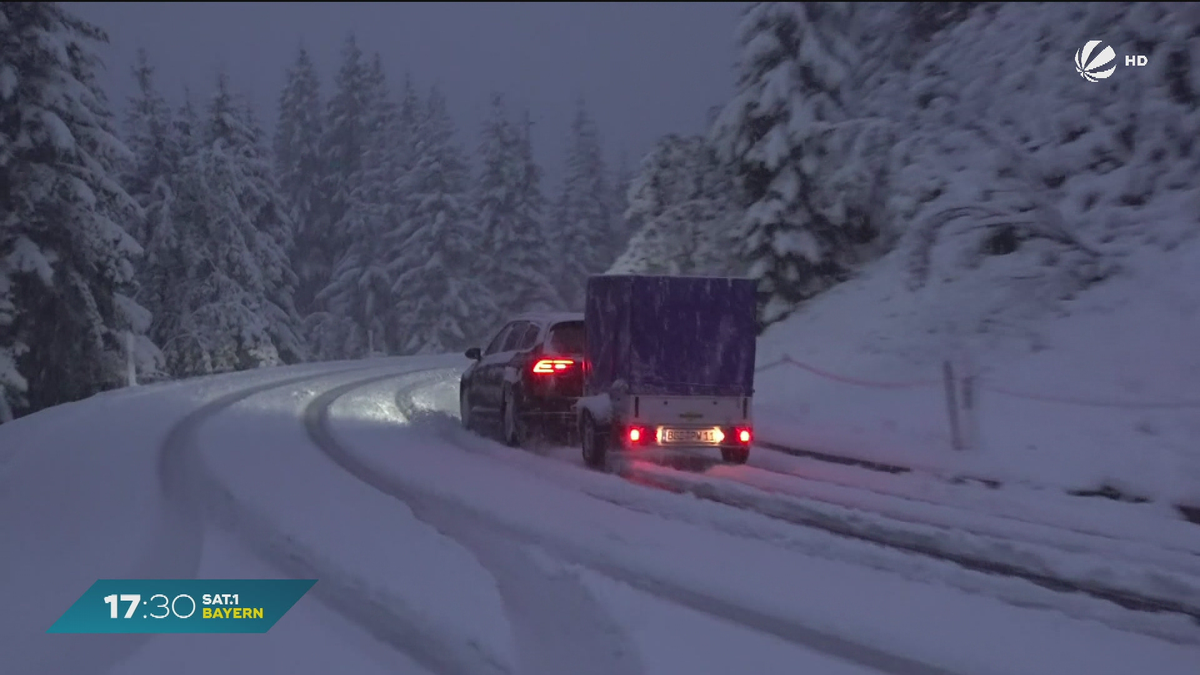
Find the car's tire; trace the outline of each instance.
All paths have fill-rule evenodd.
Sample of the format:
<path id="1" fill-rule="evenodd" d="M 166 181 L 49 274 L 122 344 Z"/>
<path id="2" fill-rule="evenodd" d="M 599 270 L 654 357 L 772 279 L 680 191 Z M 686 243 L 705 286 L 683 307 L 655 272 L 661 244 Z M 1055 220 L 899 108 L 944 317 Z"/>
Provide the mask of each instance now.
<path id="1" fill-rule="evenodd" d="M 473 422 L 469 402 L 468 390 L 465 388 L 460 388 L 460 418 L 463 428 L 469 431 L 473 431 Z"/>
<path id="2" fill-rule="evenodd" d="M 727 463 L 738 464 L 745 464 L 748 460 L 750 450 L 747 448 L 723 448 L 721 451 L 723 460 Z"/>
<path id="3" fill-rule="evenodd" d="M 504 391 L 502 410 L 502 440 L 511 447 L 522 447 L 526 441 L 526 431 L 524 422 L 521 418 L 519 406 L 516 402 L 516 397 L 511 387 L 506 387 Z"/>
<path id="4" fill-rule="evenodd" d="M 607 468 L 608 436 L 602 428 L 598 427 L 590 413 L 584 412 L 581 419 L 579 432 L 581 447 L 584 462 L 590 469 L 603 470 Z"/>

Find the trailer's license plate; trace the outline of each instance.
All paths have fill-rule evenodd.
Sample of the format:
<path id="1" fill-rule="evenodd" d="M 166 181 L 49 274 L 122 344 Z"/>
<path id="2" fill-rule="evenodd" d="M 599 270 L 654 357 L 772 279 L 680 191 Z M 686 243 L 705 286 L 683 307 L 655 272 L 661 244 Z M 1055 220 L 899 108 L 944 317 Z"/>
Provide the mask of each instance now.
<path id="1" fill-rule="evenodd" d="M 712 444 L 718 443 L 716 430 L 710 429 L 664 429 L 662 437 L 664 443 L 689 443 Z"/>

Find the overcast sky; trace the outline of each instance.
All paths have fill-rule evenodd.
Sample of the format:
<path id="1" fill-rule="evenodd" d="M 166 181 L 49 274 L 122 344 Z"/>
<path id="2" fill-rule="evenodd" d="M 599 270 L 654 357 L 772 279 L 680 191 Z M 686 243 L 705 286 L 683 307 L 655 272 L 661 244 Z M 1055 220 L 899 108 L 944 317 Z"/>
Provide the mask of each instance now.
<path id="1" fill-rule="evenodd" d="M 632 169 L 660 135 L 673 132 L 702 132 L 708 109 L 725 101 L 733 90 L 734 32 L 741 3 L 63 3 L 64 7 L 107 30 L 111 44 L 99 48 L 107 67 L 102 81 L 120 112 L 133 86 L 129 69 L 138 46 L 145 47 L 157 69 L 159 86 L 173 103 L 180 100 L 184 84 L 207 96 L 219 65 L 227 67 L 233 84 L 250 96 L 269 129 L 275 124 L 276 103 L 285 72 L 303 39 L 320 68 L 327 93 L 344 38 L 353 31 L 365 53 L 380 52 L 391 83 L 399 83 L 407 70 L 422 88 L 438 83 L 446 94 L 463 144 L 474 150 L 491 89 L 504 92 L 513 108 L 528 105 L 535 119 L 535 147 L 550 184 L 556 186 L 575 100 L 583 95 L 603 137 L 610 164 L 625 154 Z"/>

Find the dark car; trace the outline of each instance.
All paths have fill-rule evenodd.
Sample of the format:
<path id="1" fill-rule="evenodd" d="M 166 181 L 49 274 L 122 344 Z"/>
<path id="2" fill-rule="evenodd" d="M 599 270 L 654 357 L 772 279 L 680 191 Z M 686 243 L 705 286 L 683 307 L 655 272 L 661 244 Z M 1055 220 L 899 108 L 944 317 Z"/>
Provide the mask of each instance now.
<path id="1" fill-rule="evenodd" d="M 475 361 L 462 375 L 460 383 L 460 408 L 462 423 L 469 430 L 494 432 L 508 445 L 519 446 L 536 437 L 561 439 L 569 443 L 574 426 L 574 406 L 583 391 L 583 360 L 585 335 L 583 315 L 574 313 L 530 314 L 518 316 L 501 328 L 483 350 L 477 347 L 466 350 L 466 357 Z"/>

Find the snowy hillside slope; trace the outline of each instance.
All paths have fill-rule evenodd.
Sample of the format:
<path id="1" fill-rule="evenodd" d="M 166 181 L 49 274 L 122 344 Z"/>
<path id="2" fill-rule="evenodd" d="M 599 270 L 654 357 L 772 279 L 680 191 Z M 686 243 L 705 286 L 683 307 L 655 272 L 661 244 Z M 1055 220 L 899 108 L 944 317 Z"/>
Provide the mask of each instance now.
<path id="1" fill-rule="evenodd" d="M 1142 497 L 1200 505 L 1200 243 L 1200 146 L 1200 13 L 1188 6 L 1159 3 L 1004 5 L 980 11 L 939 35 L 902 81 L 881 87 L 868 112 L 886 116 L 907 133 L 892 152 L 890 203 L 895 248 L 852 281 L 818 297 L 762 337 L 760 364 L 769 364 L 784 354 L 831 375 L 855 377 L 895 386 L 852 384 L 790 366 L 773 368 L 758 377 L 762 436 L 791 437 L 819 449 L 954 473 L 1075 490 L 1115 489 Z M 981 375 L 977 448 L 952 452 L 940 363 L 967 356 Z M 1087 82 L 1075 72 L 1072 54 L 1090 38 L 1113 45 L 1120 65 L 1106 81 Z M 1124 67 L 1125 54 L 1147 54 L 1146 68 Z"/>
<path id="2" fill-rule="evenodd" d="M 1059 315 L 1020 323 L 1022 333 L 1003 340 L 987 332 L 974 335 L 949 332 L 945 326 L 977 320 L 981 304 L 947 302 L 942 294 L 908 292 L 899 282 L 904 268 L 897 255 L 879 262 L 871 272 L 816 299 L 801 313 L 767 331 L 759 343 L 760 364 L 771 364 L 784 355 L 822 371 L 820 375 L 786 364 L 758 373 L 756 385 L 760 438 L 837 454 L 1005 481 L 1089 491 L 1108 486 L 1135 495 L 1196 504 L 1200 497 L 1200 355 L 1195 346 L 1200 343 L 1200 242 L 1195 241 L 1169 255 L 1141 255 L 1140 266 L 1062 303 Z M 960 360 L 965 354 L 978 373 L 978 446 L 961 452 L 952 451 L 941 369 L 943 358 Z M 984 299 L 993 293 L 997 278 L 983 274 L 962 279 L 953 290 Z"/>

